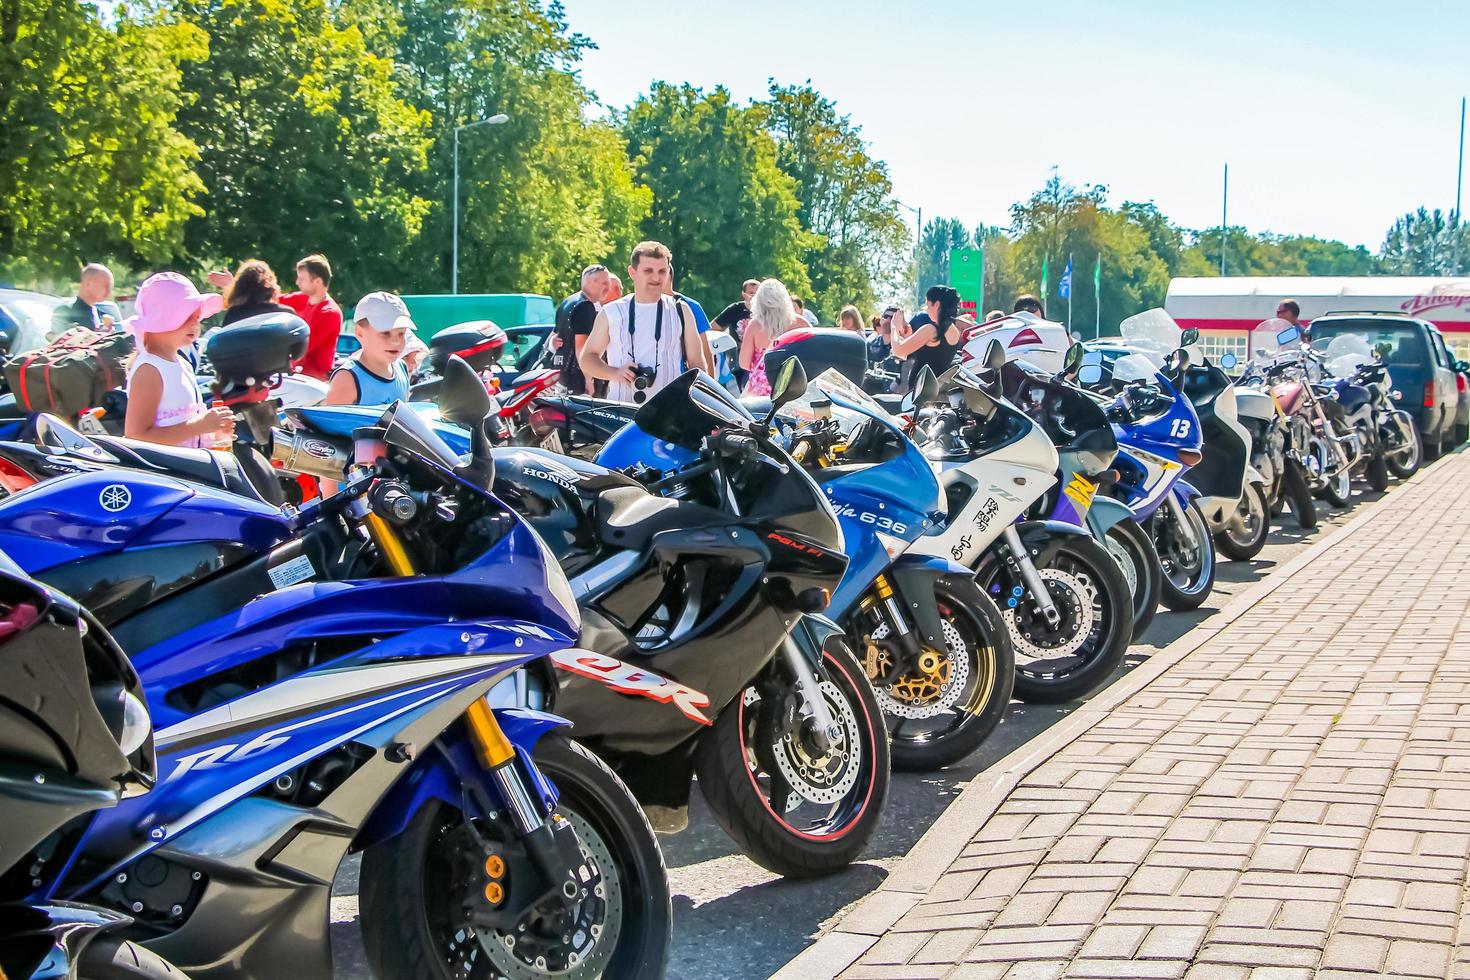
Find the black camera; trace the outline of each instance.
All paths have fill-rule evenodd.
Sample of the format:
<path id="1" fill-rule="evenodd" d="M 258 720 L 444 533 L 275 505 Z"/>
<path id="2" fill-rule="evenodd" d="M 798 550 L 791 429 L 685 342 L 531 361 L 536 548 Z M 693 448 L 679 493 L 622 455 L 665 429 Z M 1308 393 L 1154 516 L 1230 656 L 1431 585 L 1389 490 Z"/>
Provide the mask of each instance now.
<path id="1" fill-rule="evenodd" d="M 656 368 L 634 365 L 632 370 L 634 374 L 632 385 L 634 390 L 632 397 L 633 402 L 640 404 L 644 402 L 648 396 L 648 389 L 653 386 L 656 376 Z"/>

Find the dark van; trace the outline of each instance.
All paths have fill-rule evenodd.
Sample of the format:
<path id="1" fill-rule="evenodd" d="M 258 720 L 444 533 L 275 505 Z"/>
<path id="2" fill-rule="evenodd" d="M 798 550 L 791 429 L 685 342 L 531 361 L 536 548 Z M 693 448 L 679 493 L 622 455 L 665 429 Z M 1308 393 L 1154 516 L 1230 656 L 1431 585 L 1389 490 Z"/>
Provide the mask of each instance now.
<path id="1" fill-rule="evenodd" d="M 1313 348 L 1323 349 L 1332 338 L 1346 334 L 1360 335 L 1371 349 L 1382 342 L 1391 346 L 1384 358 L 1394 389 L 1395 405 L 1413 415 L 1420 433 L 1426 457 L 1432 458 L 1455 446 L 1455 427 L 1459 393 L 1452 359 L 1438 330 L 1426 321 L 1397 314 L 1369 312 L 1333 312 L 1310 321 L 1310 335 Z"/>

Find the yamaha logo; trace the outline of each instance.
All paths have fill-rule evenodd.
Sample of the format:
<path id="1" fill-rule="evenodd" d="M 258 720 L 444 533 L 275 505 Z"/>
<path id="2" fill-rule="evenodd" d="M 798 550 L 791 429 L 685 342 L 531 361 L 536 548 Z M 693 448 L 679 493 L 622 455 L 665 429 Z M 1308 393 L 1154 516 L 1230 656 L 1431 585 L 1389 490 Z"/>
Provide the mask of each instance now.
<path id="1" fill-rule="evenodd" d="M 125 485 L 113 484 L 103 488 L 99 496 L 99 504 L 104 510 L 110 513 L 120 512 L 128 507 L 131 502 L 131 495 L 129 490 Z"/>

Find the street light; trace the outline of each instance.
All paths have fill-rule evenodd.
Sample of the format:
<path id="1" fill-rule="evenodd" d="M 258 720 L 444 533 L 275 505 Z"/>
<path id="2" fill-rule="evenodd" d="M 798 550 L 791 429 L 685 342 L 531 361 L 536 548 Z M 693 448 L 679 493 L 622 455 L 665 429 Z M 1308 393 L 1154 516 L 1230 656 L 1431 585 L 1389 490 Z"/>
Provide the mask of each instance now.
<path id="1" fill-rule="evenodd" d="M 916 215 L 916 231 L 914 251 L 916 292 L 916 303 L 922 305 L 923 299 L 921 291 L 922 287 L 920 276 L 919 261 L 919 254 L 922 241 L 922 207 L 916 208 L 894 199 L 896 204 Z"/>
<path id="2" fill-rule="evenodd" d="M 485 119 L 459 126 L 454 129 L 453 170 L 453 234 L 452 257 L 452 294 L 458 294 L 457 274 L 459 243 L 459 135 L 461 131 L 484 125 L 498 125 L 507 122 L 509 118 L 506 114 L 500 113 Z"/>

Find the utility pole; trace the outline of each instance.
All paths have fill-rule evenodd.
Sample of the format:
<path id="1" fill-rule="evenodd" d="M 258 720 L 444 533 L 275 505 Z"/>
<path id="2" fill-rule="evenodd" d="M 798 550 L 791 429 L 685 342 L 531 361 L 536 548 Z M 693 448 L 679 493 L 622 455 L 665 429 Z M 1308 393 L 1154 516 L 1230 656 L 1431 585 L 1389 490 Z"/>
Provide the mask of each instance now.
<path id="1" fill-rule="evenodd" d="M 1463 174 L 1464 151 L 1466 120 L 1466 98 L 1462 96 L 1462 104 L 1458 163 L 1457 168 L 1457 186 L 1455 215 L 1461 216 L 1461 194 Z"/>
<path id="2" fill-rule="evenodd" d="M 1223 278 L 1225 272 L 1226 233 L 1228 226 L 1227 218 L 1228 202 L 1228 161 L 1224 166 L 1224 178 L 1222 192 L 1221 252 L 1220 261 L 1220 274 Z"/>

